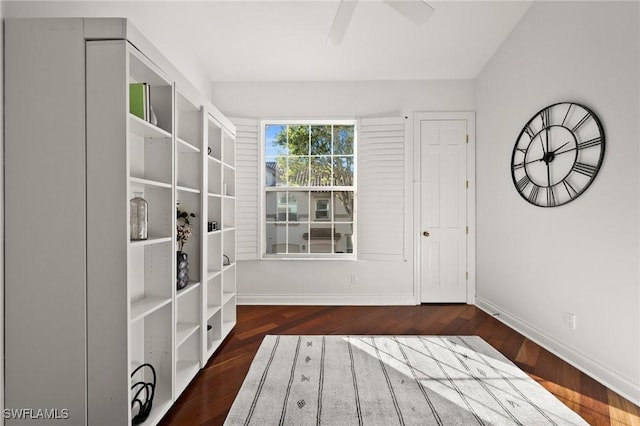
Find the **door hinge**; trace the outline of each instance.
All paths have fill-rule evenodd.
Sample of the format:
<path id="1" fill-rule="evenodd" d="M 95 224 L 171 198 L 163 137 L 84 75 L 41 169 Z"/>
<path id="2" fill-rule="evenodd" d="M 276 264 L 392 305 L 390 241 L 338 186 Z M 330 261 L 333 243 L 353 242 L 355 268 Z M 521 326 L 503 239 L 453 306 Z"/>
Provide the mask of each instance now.
<path id="1" fill-rule="evenodd" d="M 465 278 L 467 281 L 469 277 L 469 273 L 467 272 L 465 272 Z"/>
<path id="2" fill-rule="evenodd" d="M 470 227 L 466 226 L 466 234 L 469 234 L 469 228 Z"/>
<path id="3" fill-rule="evenodd" d="M 468 190 L 469 187 L 469 182 L 467 179 L 465 185 Z"/>
<path id="4" fill-rule="evenodd" d="M 467 133 L 466 138 L 466 143 L 469 143 L 469 136 Z"/>

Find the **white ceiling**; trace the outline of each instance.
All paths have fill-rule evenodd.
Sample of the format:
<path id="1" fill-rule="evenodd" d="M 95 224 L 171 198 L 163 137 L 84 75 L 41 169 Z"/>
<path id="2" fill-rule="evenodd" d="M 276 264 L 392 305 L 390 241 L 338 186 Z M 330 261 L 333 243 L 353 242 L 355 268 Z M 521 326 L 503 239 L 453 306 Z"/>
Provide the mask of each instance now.
<path id="1" fill-rule="evenodd" d="M 326 41 L 339 1 L 335 0 L 194 1 L 54 2 L 5 2 L 5 16 L 126 16 L 170 59 L 201 68 L 210 81 L 309 81 L 462 79 L 475 78 L 530 6 L 531 1 L 428 1 L 436 13 L 422 26 L 416 26 L 380 0 L 360 0 L 341 46 L 327 46 Z"/>

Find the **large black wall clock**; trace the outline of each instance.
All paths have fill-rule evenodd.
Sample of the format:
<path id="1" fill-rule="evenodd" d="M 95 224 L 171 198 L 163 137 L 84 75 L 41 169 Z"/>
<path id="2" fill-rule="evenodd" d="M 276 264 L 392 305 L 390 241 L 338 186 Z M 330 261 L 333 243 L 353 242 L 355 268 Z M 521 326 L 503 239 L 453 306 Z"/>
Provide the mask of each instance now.
<path id="1" fill-rule="evenodd" d="M 601 122 L 591 109 L 576 103 L 564 102 L 551 105 L 536 113 L 523 128 L 517 139 L 512 153 L 511 168 L 513 182 L 520 195 L 531 204 L 542 207 L 556 207 L 573 201 L 587 189 L 596 176 L 602 164 L 605 151 L 605 136 Z"/>

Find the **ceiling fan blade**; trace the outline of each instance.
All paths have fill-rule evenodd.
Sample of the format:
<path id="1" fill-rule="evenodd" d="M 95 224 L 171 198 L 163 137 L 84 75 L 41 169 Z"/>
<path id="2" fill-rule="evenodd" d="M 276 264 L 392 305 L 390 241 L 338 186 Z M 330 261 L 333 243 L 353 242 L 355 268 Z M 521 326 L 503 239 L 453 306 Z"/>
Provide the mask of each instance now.
<path id="1" fill-rule="evenodd" d="M 327 41 L 327 45 L 340 45 L 342 42 L 357 4 L 358 0 L 341 0 L 329 33 Z"/>
<path id="2" fill-rule="evenodd" d="M 433 15 L 434 11 L 433 7 L 421 0 L 384 0 L 385 3 L 416 24 L 420 25 L 424 23 Z"/>

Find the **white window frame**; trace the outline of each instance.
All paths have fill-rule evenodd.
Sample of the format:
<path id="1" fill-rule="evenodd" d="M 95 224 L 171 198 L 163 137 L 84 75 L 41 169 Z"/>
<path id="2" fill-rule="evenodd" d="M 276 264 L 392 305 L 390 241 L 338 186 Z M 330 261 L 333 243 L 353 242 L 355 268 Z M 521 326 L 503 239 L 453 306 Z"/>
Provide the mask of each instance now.
<path id="1" fill-rule="evenodd" d="M 260 167 L 259 176 L 260 198 L 258 207 L 260 231 L 260 260 L 357 260 L 357 193 L 357 172 L 358 162 L 357 157 L 358 123 L 357 119 L 266 119 L 260 121 L 259 132 L 260 144 L 259 161 Z M 265 182 L 266 178 L 265 166 L 266 156 L 266 141 L 265 134 L 267 125 L 341 125 L 354 126 L 354 138 L 353 155 L 354 165 L 353 186 L 329 186 L 283 187 L 279 186 L 267 187 Z M 352 253 L 303 253 L 267 254 L 266 229 L 266 195 L 268 191 L 312 192 L 316 191 L 320 192 L 325 191 L 337 192 L 342 191 L 353 191 L 353 221 L 343 223 L 352 223 L 353 230 L 352 239 Z M 311 200 L 309 200 L 309 223 L 329 224 L 341 224 L 330 218 L 326 220 L 315 220 L 315 214 L 312 210 Z M 330 196 L 329 211 L 333 212 L 333 196 Z M 290 244 L 288 237 L 285 244 Z"/>

